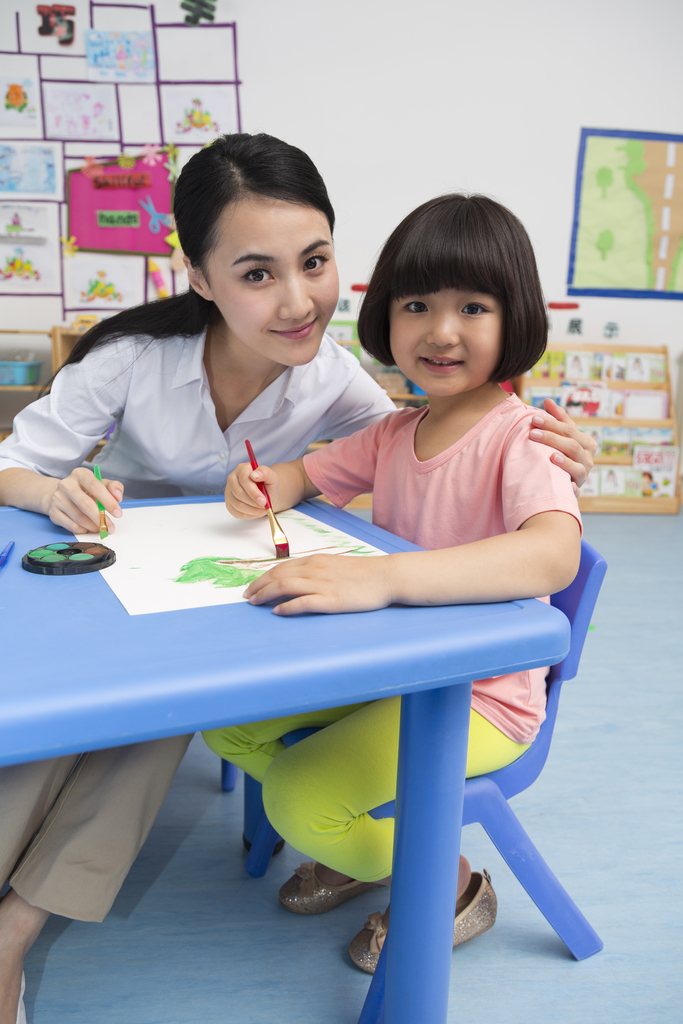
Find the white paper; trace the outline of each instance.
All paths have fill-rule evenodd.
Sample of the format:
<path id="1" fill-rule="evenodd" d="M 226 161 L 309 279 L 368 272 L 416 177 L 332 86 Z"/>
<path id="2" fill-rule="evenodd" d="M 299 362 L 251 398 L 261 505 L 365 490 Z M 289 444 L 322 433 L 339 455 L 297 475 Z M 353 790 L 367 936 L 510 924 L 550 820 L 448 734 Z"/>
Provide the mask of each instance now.
<path id="1" fill-rule="evenodd" d="M 52 142 L 40 142 L 0 141 L 0 198 L 15 199 L 38 199 L 63 200 L 63 168 L 61 144 Z"/>
<path id="2" fill-rule="evenodd" d="M 100 253 L 80 253 L 64 259 L 65 305 L 67 309 L 118 310 L 141 304 L 144 300 L 144 287 L 146 263 L 145 257 Z"/>
<path id="3" fill-rule="evenodd" d="M 238 131 L 236 90 L 234 85 L 183 85 L 161 85 L 162 114 L 165 142 L 204 144 L 222 134 Z"/>
<path id="4" fill-rule="evenodd" d="M 33 205 L 14 203 L 0 203 L 0 293 L 26 292 L 36 294 L 61 292 L 58 207 L 54 204 L 45 203 Z"/>
<path id="5" fill-rule="evenodd" d="M 43 93 L 47 138 L 90 140 L 119 140 L 119 129 L 115 85 L 108 83 L 89 83 L 43 82 Z"/>
<path id="6" fill-rule="evenodd" d="M 86 42 L 88 69 L 88 77 L 90 81 L 107 81 L 137 83 L 155 83 L 156 73 L 154 50 L 151 32 L 114 31 L 87 30 L 86 35 Z"/>
<path id="7" fill-rule="evenodd" d="M 123 517 L 116 521 L 116 530 L 104 543 L 116 551 L 116 563 L 102 572 L 102 576 L 129 614 L 135 615 L 244 602 L 242 595 L 252 575 L 261 573 L 277 563 L 267 518 L 247 521 L 232 518 L 221 501 L 208 503 L 150 506 L 125 509 Z M 381 556 L 383 552 L 298 511 L 285 511 L 276 516 L 289 541 L 290 557 L 319 553 Z M 99 541 L 99 534 L 94 534 L 81 539 Z"/>
<path id="8" fill-rule="evenodd" d="M 38 64 L 36 56 L 17 54 L 3 54 L 0 60 L 0 137 L 37 138 L 42 134 L 42 123 L 40 107 Z"/>

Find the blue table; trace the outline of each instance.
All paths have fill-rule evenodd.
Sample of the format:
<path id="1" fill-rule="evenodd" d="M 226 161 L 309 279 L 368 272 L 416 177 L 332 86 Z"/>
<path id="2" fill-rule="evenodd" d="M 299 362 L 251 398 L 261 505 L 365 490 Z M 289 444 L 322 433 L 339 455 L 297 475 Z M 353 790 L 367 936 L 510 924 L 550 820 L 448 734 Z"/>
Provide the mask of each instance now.
<path id="1" fill-rule="evenodd" d="M 30 549 L 66 536 L 41 515 L 0 507 L 0 550 L 11 539 L 17 544 L 9 562 L 0 573 L 0 764 L 5 765 L 394 695 L 403 694 L 398 779 L 391 940 L 388 947 L 385 1024 L 446 1024 L 452 937 L 472 679 L 556 663 L 569 651 L 569 624 L 559 611 L 533 599 L 490 605 L 418 608 L 392 607 L 371 613 L 279 619 L 269 609 L 240 604 L 130 617 L 98 572 L 78 577 L 43 577 L 22 571 L 21 556 Z M 314 501 L 300 507 L 310 515 L 388 552 L 415 550 L 413 546 L 350 515 Z M 182 502 L 169 498 L 160 502 L 124 501 L 124 506 Z"/>

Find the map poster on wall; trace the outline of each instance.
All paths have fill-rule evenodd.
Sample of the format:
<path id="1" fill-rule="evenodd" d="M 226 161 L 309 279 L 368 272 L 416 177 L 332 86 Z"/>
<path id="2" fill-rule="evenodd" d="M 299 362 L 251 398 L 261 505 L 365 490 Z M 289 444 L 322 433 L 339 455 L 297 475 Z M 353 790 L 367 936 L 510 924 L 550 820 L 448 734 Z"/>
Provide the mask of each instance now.
<path id="1" fill-rule="evenodd" d="M 683 136 L 631 131 L 582 129 L 577 171 L 574 218 L 568 277 L 568 294 L 642 298 L 683 299 Z"/>
<path id="2" fill-rule="evenodd" d="M 115 311 L 144 303 L 145 262 L 143 258 L 108 254 L 83 254 L 79 252 L 64 264 L 65 284 L 65 309 L 71 309 Z"/>
<path id="3" fill-rule="evenodd" d="M 131 167 L 122 167 L 117 163 L 89 164 L 84 168 L 68 171 L 68 201 L 69 205 L 68 234 L 75 236 L 80 250 L 168 256 L 171 250 L 165 239 L 171 231 L 172 187 L 161 157 L 141 157 L 132 162 Z"/>
<path id="4" fill-rule="evenodd" d="M 0 203 L 0 294 L 58 294 L 61 290 L 58 208 L 56 204 L 42 203 L 33 205 L 16 203 Z"/>

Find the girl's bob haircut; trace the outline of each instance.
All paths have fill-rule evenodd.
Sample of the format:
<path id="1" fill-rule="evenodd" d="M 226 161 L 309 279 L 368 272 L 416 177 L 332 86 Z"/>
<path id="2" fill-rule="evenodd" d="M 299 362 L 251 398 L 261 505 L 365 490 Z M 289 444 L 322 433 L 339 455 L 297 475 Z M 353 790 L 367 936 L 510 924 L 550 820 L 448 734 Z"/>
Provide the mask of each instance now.
<path id="1" fill-rule="evenodd" d="M 503 305 L 503 332 L 501 357 L 490 379 L 499 383 L 521 375 L 537 363 L 545 350 L 548 330 L 546 309 L 530 239 L 520 221 L 506 208 L 484 195 L 450 194 L 433 199 L 414 210 L 396 228 L 382 249 L 361 306 L 358 323 L 359 337 L 364 349 L 386 366 L 394 365 L 390 344 L 389 312 L 392 299 L 428 295 L 448 288 L 494 296 Z"/>

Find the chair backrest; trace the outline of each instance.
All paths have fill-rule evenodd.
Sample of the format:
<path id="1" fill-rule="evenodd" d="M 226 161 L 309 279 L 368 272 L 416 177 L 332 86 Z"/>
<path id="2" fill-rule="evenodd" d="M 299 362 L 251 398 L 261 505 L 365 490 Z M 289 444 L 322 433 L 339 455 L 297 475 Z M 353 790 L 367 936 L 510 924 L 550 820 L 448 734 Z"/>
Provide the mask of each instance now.
<path id="1" fill-rule="evenodd" d="M 496 784 L 507 799 L 529 787 L 537 778 L 546 762 L 554 729 L 562 681 L 575 678 L 594 608 L 607 567 L 606 560 L 589 544 L 582 540 L 580 565 L 575 579 L 567 588 L 551 597 L 551 604 L 563 612 L 569 620 L 571 628 L 570 650 L 564 660 L 551 668 L 547 678 L 547 696 L 546 717 L 536 738 L 530 748 L 513 763 L 486 776 Z"/>

